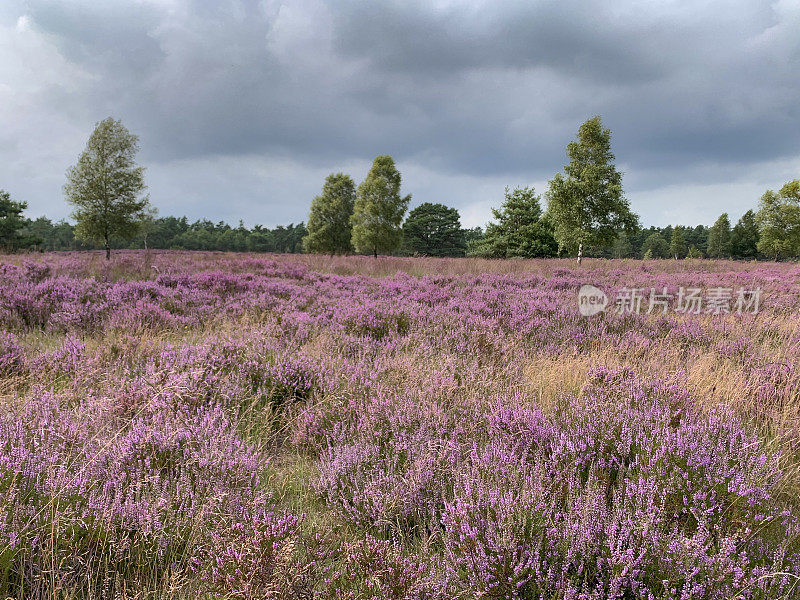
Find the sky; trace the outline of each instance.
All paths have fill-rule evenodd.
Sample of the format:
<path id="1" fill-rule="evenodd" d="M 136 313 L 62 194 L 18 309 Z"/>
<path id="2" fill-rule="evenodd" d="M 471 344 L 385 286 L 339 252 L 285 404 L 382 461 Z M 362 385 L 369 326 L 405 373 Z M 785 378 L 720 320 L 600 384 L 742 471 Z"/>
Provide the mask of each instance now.
<path id="1" fill-rule="evenodd" d="M 162 214 L 271 226 L 304 220 L 328 173 L 344 172 L 361 182 L 377 154 L 392 154 L 403 177 L 403 192 L 412 194 L 411 206 L 437 201 L 459 209 L 464 227 L 484 225 L 503 200 L 504 186 L 532 185 L 543 195 L 548 181 L 566 162 L 565 148 L 584 120 L 599 114 L 612 132 L 612 146 L 628 200 L 645 225 L 710 224 L 724 211 L 734 220 L 756 205 L 762 193 L 800 175 L 800 0 L 758 1 L 589 0 L 513 1 L 127 0 L 0 0 L 0 187 L 28 205 L 28 216 L 69 217 L 62 190 L 66 170 L 76 162 L 95 124 L 111 115 L 140 137 L 139 163 L 145 167 L 150 199 Z"/>

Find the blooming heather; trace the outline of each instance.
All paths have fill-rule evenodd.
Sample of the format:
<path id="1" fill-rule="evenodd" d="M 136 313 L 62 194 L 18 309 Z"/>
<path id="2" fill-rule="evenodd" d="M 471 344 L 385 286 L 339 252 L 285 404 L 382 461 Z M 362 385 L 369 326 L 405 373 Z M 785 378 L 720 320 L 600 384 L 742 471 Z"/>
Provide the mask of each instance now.
<path id="1" fill-rule="evenodd" d="M 505 598 L 575 600 L 771 599 L 800 597 L 800 444 L 797 305 L 800 270 L 796 265 L 682 261 L 588 261 L 579 269 L 564 261 L 492 261 L 254 256 L 172 252 L 121 252 L 108 264 L 91 253 L 0 258 L 0 593 L 12 597 L 122 597 L 137 592 L 154 597 L 393 599 Z M 577 309 L 577 290 L 587 282 L 613 297 L 621 289 L 761 288 L 762 304 L 759 314 L 604 313 L 584 318 Z"/>

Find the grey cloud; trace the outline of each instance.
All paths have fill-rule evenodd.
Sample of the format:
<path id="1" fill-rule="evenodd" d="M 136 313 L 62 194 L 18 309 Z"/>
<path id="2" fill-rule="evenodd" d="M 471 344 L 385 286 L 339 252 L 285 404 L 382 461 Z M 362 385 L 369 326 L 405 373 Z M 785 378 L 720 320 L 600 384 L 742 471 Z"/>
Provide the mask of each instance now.
<path id="1" fill-rule="evenodd" d="M 68 4 L 51 0 L 30 2 L 29 16 L 38 28 L 55 36 L 65 59 L 107 76 L 100 86 L 117 90 L 122 86 L 134 83 L 138 77 L 146 76 L 151 66 L 161 58 L 160 46 L 149 34 L 150 30 L 158 25 L 158 15 L 141 4 L 122 4 L 98 2 L 76 2 Z"/>
<path id="2" fill-rule="evenodd" d="M 227 0 L 142 1 L 33 0 L 0 10 L 0 23 L 9 26 L 27 12 L 33 32 L 55 45 L 65 60 L 86 76 L 75 86 L 45 85 L 35 99 L 42 118 L 67 115 L 77 129 L 113 113 L 142 137 L 143 159 L 152 164 L 230 165 L 236 157 L 260 155 L 268 161 L 288 161 L 298 166 L 297 174 L 339 169 L 336 165 L 367 162 L 374 155 L 388 151 L 400 161 L 440 174 L 440 182 L 472 178 L 544 181 L 564 164 L 564 148 L 584 119 L 599 113 L 614 133 L 615 154 L 631 175 L 631 195 L 677 183 L 713 183 L 719 171 L 696 169 L 697 164 L 736 165 L 740 171 L 755 163 L 797 157 L 800 134 L 800 7 L 791 2 L 660 2 L 649 4 L 567 0 L 560 2 L 399 2 Z M 242 204 L 261 202 L 255 190 L 270 182 L 240 171 Z M 195 185 L 185 184 L 200 206 L 214 206 Z M 297 202 L 297 220 L 303 217 L 305 199 Z M 180 181 L 169 183 L 170 194 L 179 194 Z M 164 168 L 158 167 L 158 181 L 167 182 Z M 214 179 L 236 187 L 236 178 Z M 179 175 L 188 179 L 191 168 L 185 167 Z"/>
<path id="3" fill-rule="evenodd" d="M 364 8 L 364 3 L 354 2 L 336 12 L 338 47 L 348 55 L 356 57 L 366 56 L 377 68 L 439 77 L 461 71 L 484 68 L 527 69 L 539 67 L 557 68 L 567 73 L 587 78 L 626 82 L 653 79 L 664 73 L 666 66 L 658 54 L 645 51 L 654 42 L 646 36 L 663 34 L 658 28 L 632 27 L 627 23 L 617 21 L 603 8 L 609 3 L 589 2 L 574 2 L 487 4 L 480 9 L 459 5 L 441 11 L 430 8 L 428 3 L 373 3 Z M 636 47 L 619 43 L 621 38 L 636 42 Z"/>

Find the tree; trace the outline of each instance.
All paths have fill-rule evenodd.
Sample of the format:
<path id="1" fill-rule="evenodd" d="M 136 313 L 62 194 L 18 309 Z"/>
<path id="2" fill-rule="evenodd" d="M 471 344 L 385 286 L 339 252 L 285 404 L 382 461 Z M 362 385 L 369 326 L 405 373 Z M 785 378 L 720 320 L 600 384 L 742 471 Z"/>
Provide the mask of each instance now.
<path id="1" fill-rule="evenodd" d="M 42 216 L 34 220 L 29 220 L 26 224 L 24 231 L 29 235 L 36 240 L 35 244 L 42 250 L 56 250 L 55 243 L 55 228 L 53 223 L 46 217 Z"/>
<path id="2" fill-rule="evenodd" d="M 321 194 L 312 200 L 307 227 L 308 232 L 302 243 L 305 251 L 311 253 L 347 253 L 352 249 L 351 242 L 352 228 L 349 220 L 353 214 L 356 194 L 355 185 L 351 177 L 341 172 L 327 176 Z"/>
<path id="3" fill-rule="evenodd" d="M 457 210 L 438 203 L 424 203 L 411 210 L 403 225 L 403 237 L 406 250 L 410 253 L 431 256 L 464 256 L 466 245 L 464 233 L 461 227 L 459 214 Z"/>
<path id="4" fill-rule="evenodd" d="M 672 229 L 672 233 L 670 242 L 669 251 L 670 255 L 677 259 L 685 258 L 687 251 L 686 243 L 684 235 L 683 227 L 677 226 Z"/>
<path id="5" fill-rule="evenodd" d="M 639 229 L 629 234 L 625 233 L 629 238 L 633 247 L 634 256 L 642 256 L 644 253 L 643 247 L 647 238 L 654 233 L 661 233 L 658 229 L 652 226 L 647 229 Z"/>
<path id="6" fill-rule="evenodd" d="M 179 218 L 172 216 L 157 218 L 155 230 L 148 235 L 148 243 L 153 248 L 171 249 L 177 246 L 176 239 L 182 234 L 189 230 L 189 225 L 188 220 L 185 216 Z"/>
<path id="7" fill-rule="evenodd" d="M 22 217 L 22 213 L 27 207 L 27 203 L 23 202 L 18 202 L 11 200 L 10 194 L 4 190 L 0 190 L 0 249 L 11 252 L 28 247 L 36 243 L 37 239 L 32 236 L 23 234 L 27 224 L 26 219 Z"/>
<path id="8" fill-rule="evenodd" d="M 398 249 L 402 241 L 402 233 L 401 224 L 412 195 L 400 197 L 401 177 L 391 156 L 381 155 L 376 157 L 366 179 L 358 186 L 351 223 L 352 227 L 352 244 L 358 253 L 372 253 L 376 258 L 379 251 L 390 253 Z"/>
<path id="9" fill-rule="evenodd" d="M 303 243 L 303 239 L 308 233 L 304 223 L 297 224 L 291 223 L 287 226 L 278 225 L 272 232 L 274 246 L 272 250 L 281 253 L 297 253 L 302 249 Z"/>
<path id="10" fill-rule="evenodd" d="M 584 122 L 579 129 L 577 141 L 570 142 L 566 150 L 571 162 L 564 167 L 565 174 L 558 173 L 550 182 L 547 194 L 548 202 L 548 213 L 553 223 L 555 236 L 560 252 L 577 253 L 579 263 L 585 245 L 599 247 L 611 245 L 621 231 L 634 230 L 638 224 L 638 218 L 631 212 L 628 201 L 623 194 L 621 173 L 616 170 L 610 144 L 611 131 L 603 127 L 599 115 Z"/>
<path id="11" fill-rule="evenodd" d="M 148 204 L 142 211 L 139 216 L 139 230 L 145 250 L 148 250 L 148 239 L 158 228 L 158 209 Z"/>
<path id="12" fill-rule="evenodd" d="M 466 229 L 462 230 L 467 254 L 475 254 L 471 250 L 481 243 L 484 233 L 482 228 L 478 226 L 470 229 Z"/>
<path id="13" fill-rule="evenodd" d="M 633 247 L 627 234 L 624 231 L 619 234 L 614 242 L 613 249 L 613 256 L 618 259 L 630 257 L 633 252 Z"/>
<path id="14" fill-rule="evenodd" d="M 687 254 L 687 258 L 698 259 L 703 257 L 702 253 L 696 246 L 692 245 L 689 249 Z"/>
<path id="15" fill-rule="evenodd" d="M 480 243 L 475 246 L 471 253 L 480 256 L 499 258 L 555 256 L 558 248 L 552 230 L 552 224 L 543 216 L 539 198 L 533 187 L 515 188 L 512 192 L 506 186 L 504 203 L 500 209 L 491 209 L 496 222 L 489 224 Z"/>
<path id="16" fill-rule="evenodd" d="M 234 228 L 222 221 L 215 223 L 205 219 L 189 224 L 186 218 L 165 217 L 157 220 L 158 227 L 152 237 L 152 247 L 177 249 L 269 252 L 296 253 L 301 251 L 303 238 L 308 234 L 303 223 L 297 224 L 281 225 L 272 230 L 256 224 L 252 229 L 247 229 L 242 221 Z"/>
<path id="17" fill-rule="evenodd" d="M 258 224 L 253 227 L 247 240 L 247 250 L 253 252 L 268 252 L 272 244 L 270 229 L 266 229 L 261 225 Z"/>
<path id="18" fill-rule="evenodd" d="M 730 256 L 731 252 L 731 239 L 730 222 L 727 213 L 723 213 L 709 230 L 707 253 L 710 258 L 721 258 Z"/>
<path id="19" fill-rule="evenodd" d="M 643 258 L 647 259 L 652 258 L 667 258 L 670 254 L 670 246 L 660 233 L 652 233 L 645 241 L 642 247 Z"/>
<path id="20" fill-rule="evenodd" d="M 759 241 L 757 245 L 758 251 L 776 260 L 800 254 L 800 180 L 794 180 L 784 185 L 778 193 L 768 189 L 761 198 L 756 219 L 759 230 Z"/>
<path id="21" fill-rule="evenodd" d="M 702 225 L 698 225 L 693 229 L 687 229 L 685 233 L 686 242 L 690 247 L 694 246 L 696 250 L 702 254 L 706 252 L 708 239 L 708 228 Z"/>
<path id="22" fill-rule="evenodd" d="M 66 250 L 76 250 L 79 246 L 75 238 L 75 227 L 63 219 L 62 219 L 54 224 L 54 248 Z"/>
<path id="23" fill-rule="evenodd" d="M 75 234 L 80 239 L 102 243 L 106 251 L 106 260 L 110 259 L 111 239 L 116 236 L 129 241 L 135 236 L 140 226 L 142 212 L 148 204 L 148 197 L 140 197 L 145 189 L 143 168 L 136 165 L 135 156 L 139 148 L 138 137 L 132 134 L 118 121 L 110 117 L 98 123 L 76 165 L 69 169 L 64 190 L 67 200 L 76 207 L 72 215 L 77 222 Z"/>
<path id="24" fill-rule="evenodd" d="M 739 220 L 732 230 L 731 235 L 731 251 L 734 256 L 739 258 L 752 259 L 756 258 L 758 254 L 759 231 L 754 210 L 748 210 Z"/>

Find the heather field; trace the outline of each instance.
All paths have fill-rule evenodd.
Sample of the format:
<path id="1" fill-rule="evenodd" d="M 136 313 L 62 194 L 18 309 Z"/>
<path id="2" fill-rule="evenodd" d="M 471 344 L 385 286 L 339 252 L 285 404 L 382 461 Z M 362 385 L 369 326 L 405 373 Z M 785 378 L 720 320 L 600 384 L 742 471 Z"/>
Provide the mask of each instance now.
<path id="1" fill-rule="evenodd" d="M 0 256 L 0 594 L 4 598 L 470 599 L 800 599 L 800 266 L 787 264 L 710 261 L 532 261 L 247 255 L 133 251 L 115 254 L 109 264 L 93 253 Z M 612 304 L 605 313 L 581 317 L 576 296 L 584 283 L 605 290 Z M 678 290 L 699 288 L 706 303 L 721 288 L 733 290 L 729 303 L 705 304 L 697 311 L 679 312 Z M 631 287 L 646 289 L 641 311 L 612 306 Z M 739 290 L 760 290 L 759 305 L 736 306 Z M 648 313 L 650 288 L 676 296 Z"/>

